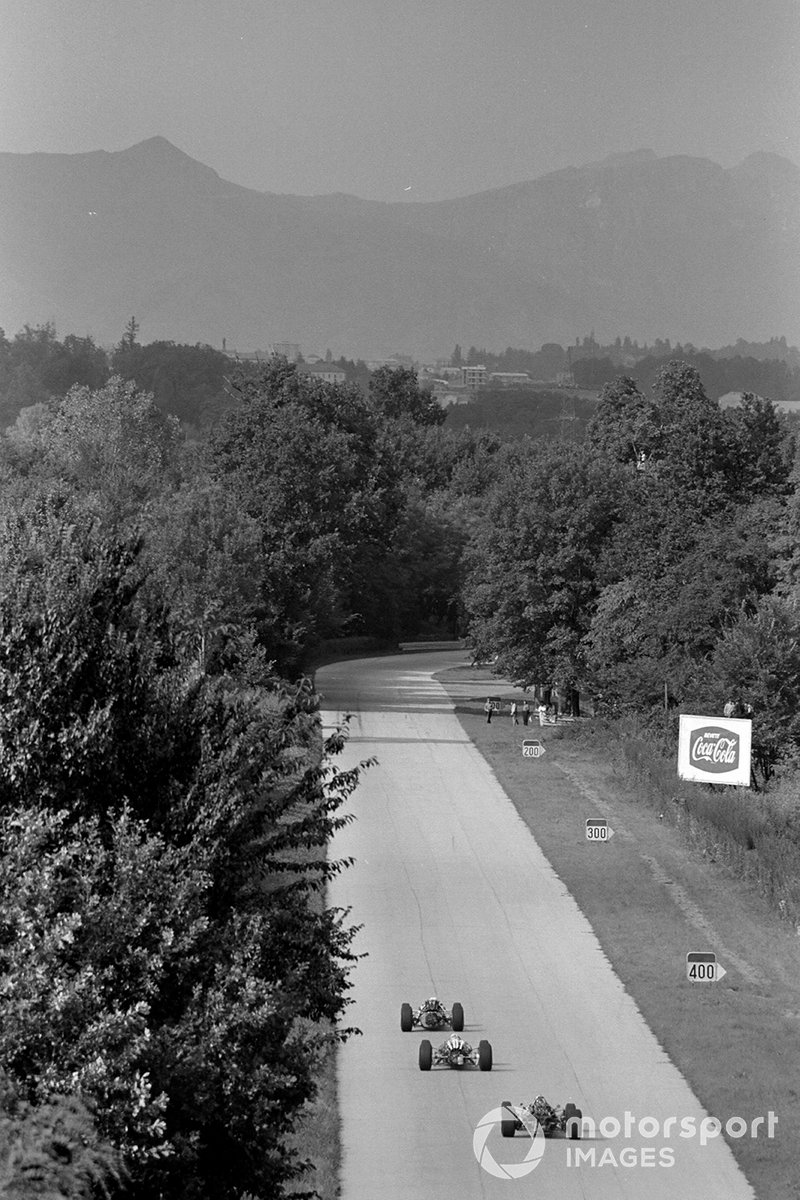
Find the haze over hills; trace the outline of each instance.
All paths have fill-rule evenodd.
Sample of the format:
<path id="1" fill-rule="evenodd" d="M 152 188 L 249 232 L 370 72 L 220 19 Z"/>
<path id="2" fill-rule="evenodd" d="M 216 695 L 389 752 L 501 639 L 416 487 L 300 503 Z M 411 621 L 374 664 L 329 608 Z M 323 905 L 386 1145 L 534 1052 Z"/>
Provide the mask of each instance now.
<path id="1" fill-rule="evenodd" d="M 534 347 L 551 340 L 566 344 L 593 328 L 601 341 L 623 335 L 715 346 L 737 339 L 800 338 L 800 167 L 774 154 L 756 154 L 728 170 L 702 158 L 657 157 L 646 150 L 456 200 L 387 204 L 344 195 L 305 197 L 256 192 L 223 179 L 158 136 L 123 151 L 69 155 L 0 153 L 0 324 L 11 335 L 25 324 L 54 320 L 60 333 L 90 333 L 101 343 L 117 342 L 128 319 L 135 314 L 144 340 L 201 341 L 246 350 L 283 340 L 300 342 L 306 349 L 369 357 L 404 350 L 423 357 L 449 353 L 454 344 Z"/>

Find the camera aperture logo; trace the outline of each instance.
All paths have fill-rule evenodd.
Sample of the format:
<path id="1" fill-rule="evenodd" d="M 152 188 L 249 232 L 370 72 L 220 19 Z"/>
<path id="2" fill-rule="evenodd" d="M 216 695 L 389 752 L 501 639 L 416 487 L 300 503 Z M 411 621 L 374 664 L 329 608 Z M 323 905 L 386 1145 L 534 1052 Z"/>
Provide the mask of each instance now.
<path id="1" fill-rule="evenodd" d="M 473 1150 L 476 1158 L 483 1170 L 497 1178 L 507 1180 L 520 1179 L 532 1172 L 539 1164 L 545 1152 L 545 1140 L 539 1129 L 538 1124 L 534 1122 L 532 1128 L 526 1124 L 526 1127 L 531 1134 L 531 1140 L 526 1156 L 520 1163 L 498 1163 L 487 1144 L 492 1131 L 500 1128 L 502 1119 L 508 1116 L 507 1112 L 500 1106 L 486 1113 L 477 1124 L 473 1137 Z"/>

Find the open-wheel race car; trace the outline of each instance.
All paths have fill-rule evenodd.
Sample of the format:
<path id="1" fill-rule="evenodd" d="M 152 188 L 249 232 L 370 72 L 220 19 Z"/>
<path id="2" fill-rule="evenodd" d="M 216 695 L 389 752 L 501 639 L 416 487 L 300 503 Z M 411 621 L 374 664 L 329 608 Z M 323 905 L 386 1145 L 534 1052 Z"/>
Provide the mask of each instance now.
<path id="1" fill-rule="evenodd" d="M 569 1100 L 563 1108 L 552 1107 L 541 1094 L 530 1103 L 521 1102 L 515 1105 L 506 1100 L 500 1102 L 503 1113 L 501 1120 L 501 1133 L 503 1137 L 514 1137 L 518 1130 L 527 1129 L 534 1137 L 539 1130 L 546 1137 L 557 1137 L 561 1135 L 576 1141 L 581 1135 L 582 1110 Z"/>
<path id="2" fill-rule="evenodd" d="M 419 1069 L 425 1071 L 439 1065 L 458 1068 L 466 1066 L 476 1066 L 482 1071 L 492 1070 L 492 1045 L 487 1041 L 481 1039 L 476 1050 L 458 1034 L 454 1034 L 437 1048 L 433 1047 L 430 1041 L 424 1040 L 419 1044 Z"/>
<path id="3" fill-rule="evenodd" d="M 413 1009 L 411 1005 L 407 1003 L 401 1004 L 400 1023 L 402 1032 L 410 1032 L 416 1026 L 428 1030 L 432 1030 L 450 1027 L 458 1033 L 464 1030 L 464 1014 L 462 1004 L 454 1002 L 450 1011 L 435 997 L 431 997 L 423 1002 L 418 1009 Z"/>

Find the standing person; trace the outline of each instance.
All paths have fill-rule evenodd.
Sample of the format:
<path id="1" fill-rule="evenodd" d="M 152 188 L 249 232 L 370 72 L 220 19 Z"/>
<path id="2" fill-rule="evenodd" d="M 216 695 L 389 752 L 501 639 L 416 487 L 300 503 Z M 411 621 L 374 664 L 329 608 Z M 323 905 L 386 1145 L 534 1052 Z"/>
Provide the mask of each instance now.
<path id="1" fill-rule="evenodd" d="M 484 710 L 487 715 L 487 724 L 490 724 L 492 719 L 493 707 L 491 699 L 487 697 L 486 702 L 484 706 Z"/>
<path id="2" fill-rule="evenodd" d="M 522 711 L 523 725 L 526 726 L 528 725 L 531 713 L 530 707 L 527 698 L 523 703 L 522 707 Z"/>
<path id="3" fill-rule="evenodd" d="M 732 699 L 728 699 L 725 704 L 723 710 L 724 717 L 729 718 L 733 718 L 735 711 L 735 705 Z"/>
<path id="4" fill-rule="evenodd" d="M 510 712 L 511 720 L 513 725 L 518 725 L 517 709 L 517 705 L 515 701 L 511 701 L 510 708 Z"/>

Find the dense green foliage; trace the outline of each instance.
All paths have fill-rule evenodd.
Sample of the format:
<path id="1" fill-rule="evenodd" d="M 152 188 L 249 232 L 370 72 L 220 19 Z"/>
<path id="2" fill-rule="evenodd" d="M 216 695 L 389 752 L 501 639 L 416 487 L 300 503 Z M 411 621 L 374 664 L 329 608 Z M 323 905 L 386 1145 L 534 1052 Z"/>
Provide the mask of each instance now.
<path id="1" fill-rule="evenodd" d="M 740 406 L 724 410 L 708 397 L 696 369 L 677 360 L 661 368 L 649 396 L 642 393 L 633 379 L 622 377 L 605 388 L 582 445 L 532 443 L 497 458 L 498 472 L 479 528 L 466 551 L 470 569 L 464 593 L 472 636 L 481 655 L 498 655 L 498 668 L 525 682 L 601 693 L 611 706 L 647 712 L 668 701 L 689 711 L 720 710 L 726 698 L 734 695 L 755 708 L 755 756 L 761 776 L 767 779 L 780 761 L 792 762 L 799 746 L 795 699 L 800 682 L 792 640 L 794 628 L 796 502 L 793 489 L 794 441 L 771 403 L 747 394 Z"/>
<path id="2" fill-rule="evenodd" d="M 19 387 L 46 363 L 51 374 L 0 439 L 0 1053 L 0 1175 L 11 1196 L 29 1171 L 44 1173 L 54 1195 L 93 1196 L 101 1187 L 148 1199 L 277 1198 L 303 1167 L 287 1136 L 295 1115 L 314 1093 L 316 1068 L 332 1039 L 345 1038 L 348 974 L 354 963 L 347 915 L 325 906 L 324 883 L 341 867 L 327 852 L 359 773 L 335 770 L 342 734 L 322 740 L 315 694 L 302 674 L 323 641 L 356 634 L 389 643 L 405 634 L 469 634 L 477 654 L 524 683 L 592 692 L 646 720 L 664 707 L 717 711 L 729 697 L 753 706 L 755 759 L 761 781 L 798 759 L 800 695 L 800 492 L 790 429 L 770 401 L 747 394 L 740 406 L 722 410 L 688 362 L 663 362 L 648 391 L 629 375 L 617 377 L 591 405 L 575 397 L 503 393 L 445 415 L 408 369 L 375 371 L 366 387 L 321 383 L 282 358 L 225 369 L 206 347 L 139 346 L 133 319 L 113 355 L 112 377 L 88 340 L 59 343 L 52 329 L 26 331 L 1 351 Z M 189 444 L 169 405 L 202 392 L 215 426 L 207 444 Z M 485 428 L 505 413 L 505 430 Z"/>
<path id="3" fill-rule="evenodd" d="M 295 1114 L 314 1092 L 317 1064 L 329 1040 L 343 1037 L 351 934 L 345 915 L 324 905 L 324 882 L 342 866 L 326 853 L 359 772 L 339 773 L 333 764 L 342 736 L 321 740 L 315 696 L 306 681 L 290 682 L 274 673 L 259 642 L 257 614 L 270 598 L 252 582 L 269 578 L 258 528 L 241 515 L 238 497 L 182 442 L 176 423 L 131 384 L 114 377 L 97 389 L 80 386 L 20 418 L 0 444 L 0 1052 L 8 1081 L 0 1106 L 0 1162 L 10 1194 L 25 1194 L 21 1178 L 45 1176 L 50 1195 L 92 1195 L 103 1185 L 114 1191 L 124 1172 L 126 1196 L 205 1197 L 277 1196 L 303 1165 L 285 1137 Z"/>

